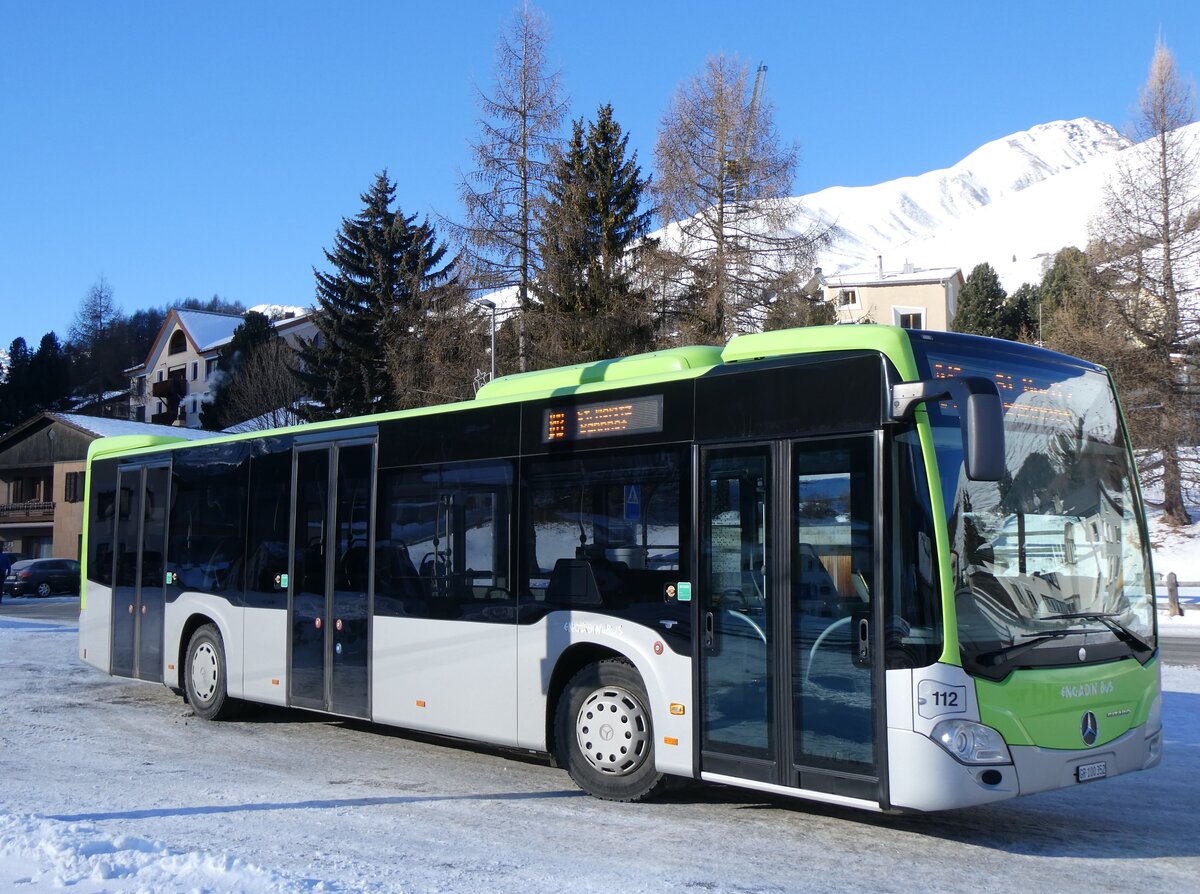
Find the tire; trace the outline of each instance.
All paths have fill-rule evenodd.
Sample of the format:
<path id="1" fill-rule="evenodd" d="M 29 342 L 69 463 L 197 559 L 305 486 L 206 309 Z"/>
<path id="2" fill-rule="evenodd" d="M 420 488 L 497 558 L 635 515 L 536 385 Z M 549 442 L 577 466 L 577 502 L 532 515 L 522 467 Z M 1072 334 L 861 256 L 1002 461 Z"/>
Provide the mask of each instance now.
<path id="1" fill-rule="evenodd" d="M 36 586 L 36 595 L 39 597 L 45 598 L 52 595 L 52 588 L 49 582 L 43 581 Z"/>
<path id="2" fill-rule="evenodd" d="M 655 769 L 653 730 L 646 692 L 640 676 L 630 664 L 620 659 L 609 659 L 583 667 L 569 682 L 558 700 L 555 715 L 555 758 L 581 789 L 600 799 L 628 802 L 645 800 L 659 793 L 665 786 L 665 777 Z"/>
<path id="3" fill-rule="evenodd" d="M 184 670 L 185 695 L 196 716 L 204 720 L 217 720 L 232 716 L 234 708 L 233 700 L 227 697 L 226 674 L 226 662 L 221 638 L 216 626 L 207 624 L 196 630 L 189 642 Z"/>

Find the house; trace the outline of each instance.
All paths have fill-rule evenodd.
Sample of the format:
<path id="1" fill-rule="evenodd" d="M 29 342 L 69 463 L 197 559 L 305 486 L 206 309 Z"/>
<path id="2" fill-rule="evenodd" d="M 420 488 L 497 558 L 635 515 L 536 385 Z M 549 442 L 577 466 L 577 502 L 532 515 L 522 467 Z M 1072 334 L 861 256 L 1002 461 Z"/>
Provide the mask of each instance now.
<path id="1" fill-rule="evenodd" d="M 153 343 L 145 362 L 126 371 L 130 378 L 129 419 L 137 421 L 193 428 L 199 428 L 200 406 L 208 397 L 215 378 L 221 349 L 228 344 L 244 318 L 240 315 L 175 308 L 171 310 Z M 272 323 L 278 334 L 295 348 L 301 338 L 311 339 L 317 331 L 309 313 L 291 311 Z"/>
<path id="2" fill-rule="evenodd" d="M 0 437 L 0 544 L 4 551 L 16 551 L 35 558 L 51 556 L 78 559 L 81 553 L 86 457 L 89 445 L 99 437 L 123 435 L 165 435 L 192 439 L 212 436 L 209 432 L 189 431 L 137 422 L 72 414 L 45 412 L 29 419 Z"/>
<path id="3" fill-rule="evenodd" d="M 965 281 L 960 268 L 919 269 L 908 263 L 899 272 L 885 272 L 880 259 L 879 269 L 867 272 L 850 272 L 821 278 L 825 299 L 834 307 L 839 323 L 871 322 L 917 329 L 948 330 L 957 307 L 957 300 Z"/>

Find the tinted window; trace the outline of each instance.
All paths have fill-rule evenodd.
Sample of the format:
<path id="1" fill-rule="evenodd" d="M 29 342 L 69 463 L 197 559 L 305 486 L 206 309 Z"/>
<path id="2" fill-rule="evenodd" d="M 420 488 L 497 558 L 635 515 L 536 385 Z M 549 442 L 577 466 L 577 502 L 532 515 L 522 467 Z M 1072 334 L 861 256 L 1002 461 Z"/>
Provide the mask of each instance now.
<path id="1" fill-rule="evenodd" d="M 251 462 L 249 512 L 245 583 L 246 603 L 248 607 L 287 608 L 287 587 L 284 582 L 288 569 L 288 551 L 292 458 L 290 445 L 276 444 L 282 452 L 256 454 Z"/>
<path id="2" fill-rule="evenodd" d="M 116 495 L 116 461 L 97 461 L 92 467 L 91 490 L 88 509 L 88 580 L 99 584 L 110 585 L 112 581 L 114 519 Z"/>
<path id="3" fill-rule="evenodd" d="M 376 575 L 375 608 L 377 614 L 495 622 L 514 621 L 517 614 L 509 577 L 509 527 L 512 475 L 509 463 L 466 463 L 385 471 L 380 476 L 375 559 Z"/>
<path id="4" fill-rule="evenodd" d="M 225 595 L 234 600 L 240 599 L 242 580 L 248 449 L 243 443 L 198 447 L 176 453 L 173 469 L 173 506 L 170 519 L 168 554 L 174 592 L 189 590 Z"/>
<path id="5" fill-rule="evenodd" d="M 540 460 L 527 464 L 524 470 L 527 502 L 520 541 L 523 553 L 522 590 L 527 599 L 546 608 L 573 608 L 620 613 L 639 603 L 663 603 L 666 585 L 678 581 L 683 539 L 684 500 L 681 450 L 672 448 L 648 451 L 638 450 Z"/>

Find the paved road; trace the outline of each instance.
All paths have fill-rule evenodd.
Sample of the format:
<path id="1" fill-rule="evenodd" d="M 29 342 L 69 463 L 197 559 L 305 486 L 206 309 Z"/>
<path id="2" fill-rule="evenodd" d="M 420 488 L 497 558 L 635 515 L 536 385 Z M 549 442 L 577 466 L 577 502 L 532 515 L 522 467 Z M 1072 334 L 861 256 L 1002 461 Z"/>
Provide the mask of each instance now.
<path id="1" fill-rule="evenodd" d="M 6 616 L 41 620 L 74 621 L 79 617 L 79 597 L 50 597 L 45 599 L 5 597 L 0 604 L 0 616 Z"/>

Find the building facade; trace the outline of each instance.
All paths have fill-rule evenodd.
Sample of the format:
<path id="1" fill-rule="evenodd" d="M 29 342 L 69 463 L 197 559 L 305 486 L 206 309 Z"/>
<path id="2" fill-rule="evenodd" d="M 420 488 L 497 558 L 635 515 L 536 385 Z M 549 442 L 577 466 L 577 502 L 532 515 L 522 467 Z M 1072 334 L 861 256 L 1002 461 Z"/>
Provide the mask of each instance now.
<path id="1" fill-rule="evenodd" d="M 0 438 L 0 549 L 21 553 L 32 558 L 54 557 L 76 559 L 81 556 L 87 449 L 99 437 L 125 435 L 168 435 L 174 437 L 197 438 L 211 436 L 206 432 L 186 432 L 143 423 L 62 413 L 43 413 L 26 421 Z"/>
<path id="2" fill-rule="evenodd" d="M 857 323 L 870 322 L 907 328 L 948 331 L 957 308 L 957 300 L 965 281 L 959 268 L 919 269 L 907 264 L 901 271 L 889 272 L 880 269 L 867 272 L 852 272 L 820 278 L 825 298 L 835 309 L 838 323 Z"/>
<path id="3" fill-rule="evenodd" d="M 235 331 L 245 320 L 241 315 L 189 310 L 172 309 L 159 332 L 144 363 L 125 371 L 130 376 L 129 419 L 136 421 L 196 429 L 200 424 L 200 407 L 209 396 L 217 375 L 217 366 L 221 351 L 231 340 Z M 316 334 L 316 327 L 308 313 L 292 313 L 272 322 L 276 332 L 295 349 L 301 338 L 310 339 Z"/>

